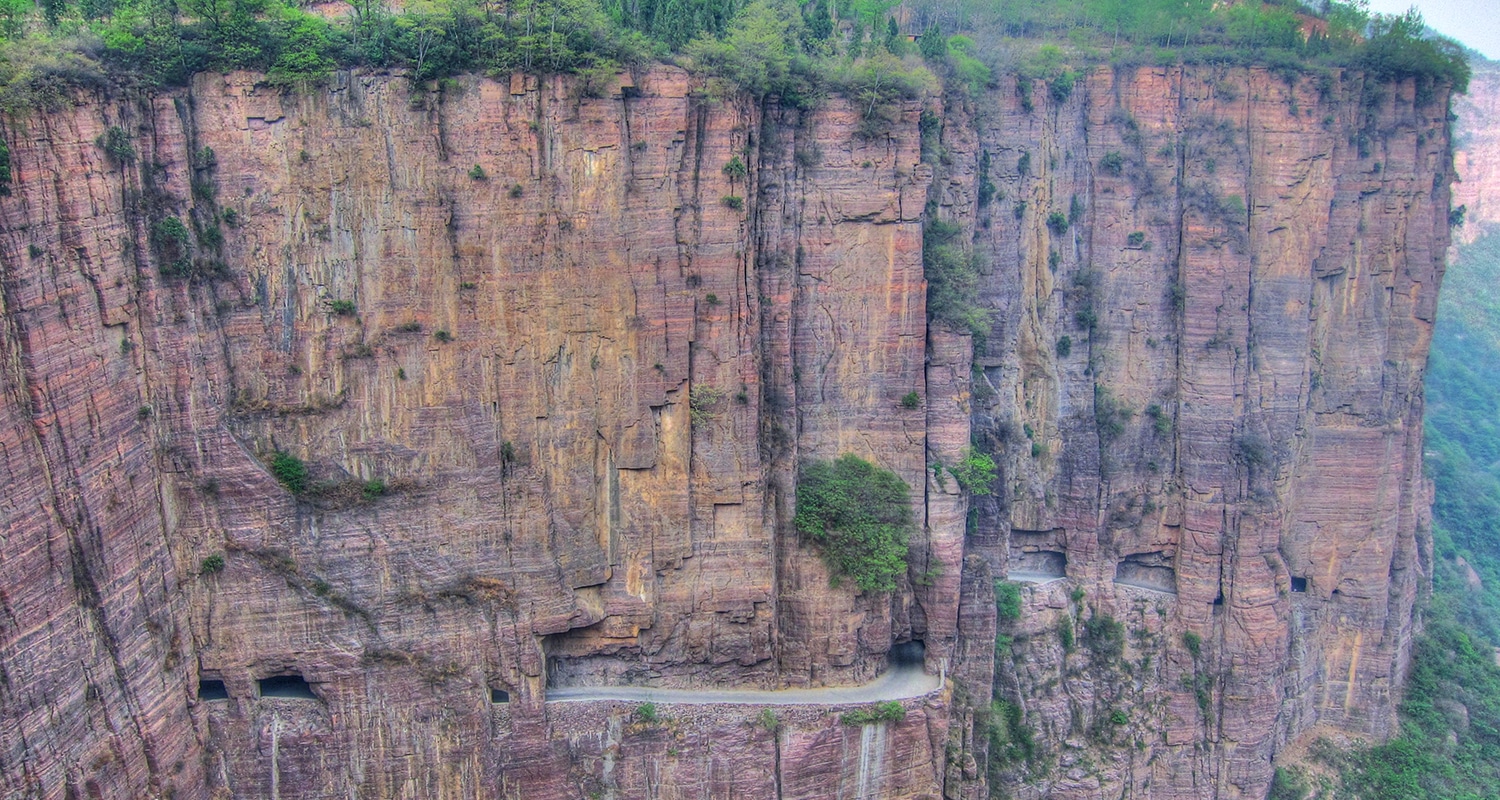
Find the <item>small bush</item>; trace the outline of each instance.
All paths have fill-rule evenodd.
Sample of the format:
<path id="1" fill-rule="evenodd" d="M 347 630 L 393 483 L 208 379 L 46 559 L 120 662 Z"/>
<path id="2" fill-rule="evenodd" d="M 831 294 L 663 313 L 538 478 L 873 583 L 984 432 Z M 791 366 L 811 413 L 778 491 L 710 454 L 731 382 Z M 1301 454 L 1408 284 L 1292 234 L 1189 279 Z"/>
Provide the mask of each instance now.
<path id="1" fill-rule="evenodd" d="M 900 401 L 901 408 L 912 410 L 919 408 L 921 403 L 921 398 L 918 392 L 912 391 L 903 396 Z"/>
<path id="2" fill-rule="evenodd" d="M 453 341 L 454 337 L 450 332 L 444 329 L 439 329 L 434 334 L 434 338 L 441 343 L 447 343 Z"/>
<path id="3" fill-rule="evenodd" d="M 989 495 L 993 493 L 992 485 L 997 478 L 997 466 L 989 455 L 966 447 L 958 464 L 948 470 L 955 478 L 962 489 L 975 496 Z"/>
<path id="4" fill-rule="evenodd" d="M 1109 721 L 1112 725 L 1121 726 L 1125 725 L 1129 723 L 1129 716 L 1127 712 L 1119 709 L 1114 709 L 1109 716 Z"/>
<path id="5" fill-rule="evenodd" d="M 741 210 L 744 205 L 744 199 L 736 195 L 726 195 L 721 198 L 721 203 L 726 207 L 733 210 Z"/>
<path id="6" fill-rule="evenodd" d="M 158 247 L 169 246 L 185 247 L 190 240 L 190 232 L 181 219 L 175 216 L 169 216 L 154 223 L 151 230 L 151 238 Z"/>
<path id="7" fill-rule="evenodd" d="M 1064 335 L 1057 340 L 1056 345 L 1056 352 L 1059 357 L 1065 358 L 1070 355 L 1072 347 L 1071 337 Z"/>
<path id="8" fill-rule="evenodd" d="M 1021 177 L 1025 177 L 1030 174 L 1031 166 L 1031 156 L 1029 152 L 1023 152 L 1017 161 L 1016 171 Z"/>
<path id="9" fill-rule="evenodd" d="M 689 391 L 689 411 L 692 424 L 697 425 L 705 425 L 717 417 L 716 407 L 724 398 L 726 393 L 719 388 L 709 385 L 699 385 L 692 387 Z"/>
<path id="10" fill-rule="evenodd" d="M 997 580 L 994 584 L 997 616 L 1000 621 L 1014 621 L 1020 619 L 1022 612 L 1022 596 L 1020 586 L 1014 582 Z"/>
<path id="11" fill-rule="evenodd" d="M 1058 632 L 1059 640 L 1065 653 L 1069 653 L 1073 652 L 1075 645 L 1074 630 L 1071 617 L 1064 615 L 1059 623 Z"/>
<path id="12" fill-rule="evenodd" d="M 896 577 L 905 572 L 908 537 L 912 526 L 909 486 L 897 475 L 849 453 L 834 461 L 814 461 L 803 467 L 796 491 L 795 527 L 819 548 L 835 579 L 851 579 L 861 591 L 884 592 L 896 589 Z"/>
<path id="13" fill-rule="evenodd" d="M 1124 433 L 1126 424 L 1135 413 L 1124 402 L 1115 397 L 1107 387 L 1096 385 L 1095 392 L 1095 418 L 1101 440 L 1106 442 L 1114 440 Z"/>
<path id="14" fill-rule="evenodd" d="M 507 440 L 501 443 L 500 452 L 502 463 L 507 464 L 511 464 L 516 462 L 518 458 L 516 449 L 511 441 Z"/>
<path id="15" fill-rule="evenodd" d="M 1199 659 L 1201 655 L 1202 638 L 1198 634 L 1192 631 L 1185 631 L 1182 636 L 1182 641 L 1185 648 L 1195 661 Z"/>
<path id="16" fill-rule="evenodd" d="M 487 173 L 481 165 L 475 164 L 467 173 L 470 178 L 477 181 L 481 181 L 489 179 Z"/>
<path id="17" fill-rule="evenodd" d="M 371 501 L 383 495 L 387 492 L 388 488 L 384 481 L 377 479 L 372 479 L 365 482 L 361 488 L 363 498 L 367 501 Z"/>
<path id="18" fill-rule="evenodd" d="M 1048 229 L 1056 235 L 1062 235 L 1068 230 L 1069 224 L 1068 218 L 1064 213 L 1057 211 L 1049 213 L 1046 224 Z"/>
<path id="19" fill-rule="evenodd" d="M 284 451 L 278 451 L 271 457 L 270 468 L 273 476 L 295 495 L 306 491 L 308 484 L 308 471 L 304 462 L 295 456 Z"/>
<path id="20" fill-rule="evenodd" d="M 223 554 L 214 553 L 202 559 L 200 567 L 203 574 L 214 574 L 223 570 L 226 564 Z"/>
<path id="21" fill-rule="evenodd" d="M 1172 422 L 1170 418 L 1159 404 L 1150 404 L 1146 409 L 1145 413 L 1152 421 L 1152 429 L 1158 435 L 1165 435 L 1171 431 Z"/>
<path id="22" fill-rule="evenodd" d="M 775 711 L 769 708 L 763 708 L 758 715 L 756 719 L 756 724 L 768 731 L 774 733 L 778 731 L 781 726 L 781 722 Z"/>
<path id="23" fill-rule="evenodd" d="M 340 316 L 351 316 L 355 314 L 357 309 L 355 303 L 349 300 L 330 300 L 329 305 L 330 311 L 334 314 Z"/>
<path id="24" fill-rule="evenodd" d="M 1101 171 L 1109 175 L 1118 176 L 1122 174 L 1124 169 L 1125 163 L 1123 155 L 1119 152 L 1115 151 L 1111 151 L 1101 158 L 1099 166 Z"/>
<path id="25" fill-rule="evenodd" d="M 1296 768 L 1276 767 L 1267 800 L 1304 800 L 1310 792 L 1310 787 L 1301 770 Z"/>
<path id="26" fill-rule="evenodd" d="M 744 179 L 747 175 L 747 168 L 743 161 L 737 156 L 733 156 L 723 167 L 722 170 L 725 175 L 732 180 Z"/>
<path id="27" fill-rule="evenodd" d="M 1090 649 L 1095 660 L 1102 664 L 1109 664 L 1119 659 L 1123 654 L 1125 631 L 1124 625 L 1109 615 L 1096 613 L 1084 623 L 1083 637 L 1084 642 Z"/>
<path id="28" fill-rule="evenodd" d="M 841 715 L 840 720 L 844 725 L 860 725 L 884 722 L 899 722 L 905 720 L 906 712 L 904 706 L 898 701 L 885 701 L 870 707 L 866 707 L 847 712 Z"/>
<path id="29" fill-rule="evenodd" d="M 1143 231 L 1134 231 L 1127 235 L 1127 245 L 1132 248 L 1140 248 L 1144 246 L 1146 235 Z"/>
<path id="30" fill-rule="evenodd" d="M 511 186 L 508 191 L 509 197 L 513 199 L 518 199 L 522 197 L 524 193 L 524 187 L 518 183 Z"/>
<path id="31" fill-rule="evenodd" d="M 635 719 L 648 724 L 656 724 L 660 722 L 662 718 L 656 705 L 650 702 L 646 702 L 637 706 L 634 712 Z"/>
<path id="32" fill-rule="evenodd" d="M 716 293 L 708 293 L 705 298 L 706 303 L 710 306 L 718 306 L 721 302 Z"/>
<path id="33" fill-rule="evenodd" d="M 414 320 L 403 323 L 395 328 L 397 332 L 406 333 L 418 333 L 422 331 L 423 327 L 421 323 Z"/>
<path id="34" fill-rule="evenodd" d="M 115 125 L 110 127 L 96 139 L 96 145 L 100 147 L 111 161 L 117 165 L 121 165 L 135 161 L 135 150 L 128 133 L 121 126 Z"/>

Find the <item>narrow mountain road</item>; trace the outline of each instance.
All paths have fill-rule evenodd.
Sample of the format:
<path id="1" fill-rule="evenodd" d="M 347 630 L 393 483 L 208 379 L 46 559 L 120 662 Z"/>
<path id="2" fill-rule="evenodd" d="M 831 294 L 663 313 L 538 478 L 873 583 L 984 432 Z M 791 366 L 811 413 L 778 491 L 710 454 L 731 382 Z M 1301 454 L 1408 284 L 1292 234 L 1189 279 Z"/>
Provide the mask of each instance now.
<path id="1" fill-rule="evenodd" d="M 920 662 L 893 664 L 883 676 L 862 686 L 775 690 L 731 690 L 667 689 L 629 686 L 554 688 L 546 691 L 547 701 L 570 702 L 609 700 L 671 704 L 825 705 L 880 702 L 914 698 L 936 691 L 941 685 L 940 676 L 926 674 Z"/>
<path id="2" fill-rule="evenodd" d="M 1031 572 L 1017 571 L 1008 573 L 1007 579 L 1014 582 L 1041 584 L 1049 583 L 1056 580 L 1062 580 L 1064 576 L 1055 575 L 1037 572 Z"/>

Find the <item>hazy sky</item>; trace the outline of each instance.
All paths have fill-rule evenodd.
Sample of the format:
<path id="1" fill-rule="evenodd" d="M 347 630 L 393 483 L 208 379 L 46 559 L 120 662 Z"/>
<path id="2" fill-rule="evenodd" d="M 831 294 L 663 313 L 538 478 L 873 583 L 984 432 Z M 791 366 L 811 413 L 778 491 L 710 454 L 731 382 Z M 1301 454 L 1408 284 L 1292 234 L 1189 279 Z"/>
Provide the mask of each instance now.
<path id="1" fill-rule="evenodd" d="M 1402 13 L 1414 5 L 1420 10 L 1428 26 L 1473 48 L 1492 60 L 1500 60 L 1500 0 L 1370 0 L 1371 10 L 1386 13 Z"/>

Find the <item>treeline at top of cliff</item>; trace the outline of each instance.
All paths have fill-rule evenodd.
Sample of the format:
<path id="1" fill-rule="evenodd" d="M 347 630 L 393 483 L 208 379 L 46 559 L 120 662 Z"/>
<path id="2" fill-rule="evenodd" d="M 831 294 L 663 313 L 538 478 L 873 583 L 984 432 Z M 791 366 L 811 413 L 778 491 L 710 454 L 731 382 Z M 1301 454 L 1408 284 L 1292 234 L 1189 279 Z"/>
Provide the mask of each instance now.
<path id="1" fill-rule="evenodd" d="M 1462 49 L 1451 41 L 1430 37 L 1416 12 L 1401 16 L 1371 14 L 1365 0 L 1206 0 L 459 0 L 93 0 L 0 0 L 0 106 L 11 112 L 63 103 L 75 89 L 125 85 L 154 88 L 182 85 L 201 70 L 263 70 L 271 83 L 293 86 L 316 83 L 342 67 L 407 69 L 416 80 L 428 81 L 465 73 L 576 73 L 584 93 L 601 86 L 617 69 L 656 60 L 674 61 L 713 78 L 711 87 L 781 98 L 783 103 L 810 104 L 831 88 L 858 94 L 917 93 L 940 77 L 951 87 L 977 91 L 1003 72 L 1047 81 L 1052 93 L 1064 98 L 1083 68 L 1097 64 L 1260 64 L 1291 74 L 1352 66 L 1387 80 L 1410 78 L 1463 91 L 1470 73 Z"/>

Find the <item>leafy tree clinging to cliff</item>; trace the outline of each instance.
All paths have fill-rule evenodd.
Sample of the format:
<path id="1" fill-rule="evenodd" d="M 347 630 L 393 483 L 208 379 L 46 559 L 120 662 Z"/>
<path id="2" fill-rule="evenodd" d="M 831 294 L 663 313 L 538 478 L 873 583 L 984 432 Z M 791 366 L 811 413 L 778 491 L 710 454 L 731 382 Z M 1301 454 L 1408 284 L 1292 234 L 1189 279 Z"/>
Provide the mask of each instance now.
<path id="1" fill-rule="evenodd" d="M 912 524 L 909 487 L 900 477 L 853 454 L 847 454 L 834 461 L 814 461 L 803 466 L 797 488 L 795 526 L 818 546 L 835 579 L 851 579 L 861 591 L 882 592 L 896 589 L 896 578 L 906 571 L 907 544 Z"/>

